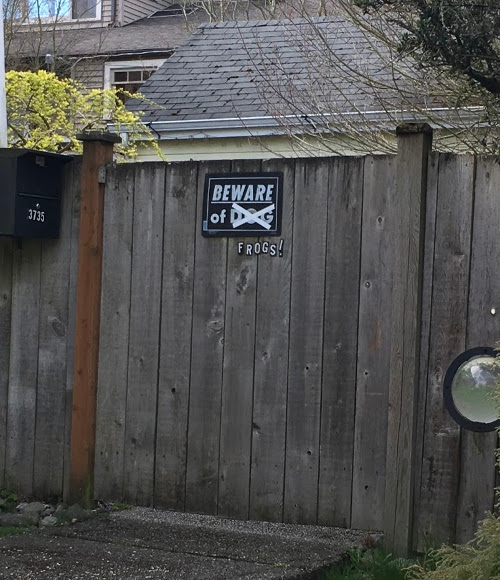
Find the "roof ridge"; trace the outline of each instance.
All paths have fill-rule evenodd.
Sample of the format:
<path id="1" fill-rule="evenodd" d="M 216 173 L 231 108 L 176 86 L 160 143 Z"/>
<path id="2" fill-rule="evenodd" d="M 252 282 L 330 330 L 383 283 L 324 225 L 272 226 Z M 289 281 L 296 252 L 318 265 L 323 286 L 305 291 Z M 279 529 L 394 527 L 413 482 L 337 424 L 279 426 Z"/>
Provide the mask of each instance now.
<path id="1" fill-rule="evenodd" d="M 346 20 L 338 16 L 328 16 L 324 17 L 312 17 L 290 18 L 285 18 L 265 20 L 243 20 L 214 22 L 208 22 L 200 24 L 197 29 L 232 28 L 251 28 L 271 26 L 288 26 L 291 24 L 295 25 L 325 23 L 343 21 Z"/>

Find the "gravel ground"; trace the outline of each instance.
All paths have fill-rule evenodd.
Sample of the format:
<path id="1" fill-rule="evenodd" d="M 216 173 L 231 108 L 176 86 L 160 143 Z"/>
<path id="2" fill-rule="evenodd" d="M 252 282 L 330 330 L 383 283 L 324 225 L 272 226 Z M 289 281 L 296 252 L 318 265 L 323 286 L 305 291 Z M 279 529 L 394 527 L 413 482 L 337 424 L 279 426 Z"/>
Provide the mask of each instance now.
<path id="1" fill-rule="evenodd" d="M 74 525 L 35 530 L 29 533 L 0 539 L 0 580 L 78 580 L 82 579 L 117 580 L 237 580 L 285 580 L 314 578 L 317 571 L 338 561 L 347 549 L 362 544 L 367 532 L 326 527 L 239 521 L 215 517 L 161 511 L 144 508 L 135 508 L 106 516 L 102 515 Z"/>

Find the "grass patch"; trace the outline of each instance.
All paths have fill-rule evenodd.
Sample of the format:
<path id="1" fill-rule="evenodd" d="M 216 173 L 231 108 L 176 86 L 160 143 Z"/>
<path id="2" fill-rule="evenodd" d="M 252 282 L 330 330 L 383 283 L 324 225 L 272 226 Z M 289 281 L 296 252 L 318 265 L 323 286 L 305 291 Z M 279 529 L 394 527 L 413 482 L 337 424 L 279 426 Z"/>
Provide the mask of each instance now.
<path id="1" fill-rule="evenodd" d="M 5 527 L 0 526 L 0 538 L 3 537 L 21 534 L 23 534 L 31 530 L 29 529 L 31 528 L 25 527 L 3 526 Z"/>
<path id="2" fill-rule="evenodd" d="M 113 502 L 111 505 L 111 511 L 113 512 L 129 510 L 133 509 L 134 506 L 125 503 L 119 502 Z"/>
<path id="3" fill-rule="evenodd" d="M 388 554 L 381 548 L 368 550 L 356 549 L 349 551 L 343 563 L 327 571 L 321 576 L 321 580 L 405 580 L 407 568 L 415 564 L 415 560 L 396 558 L 390 554 Z"/>

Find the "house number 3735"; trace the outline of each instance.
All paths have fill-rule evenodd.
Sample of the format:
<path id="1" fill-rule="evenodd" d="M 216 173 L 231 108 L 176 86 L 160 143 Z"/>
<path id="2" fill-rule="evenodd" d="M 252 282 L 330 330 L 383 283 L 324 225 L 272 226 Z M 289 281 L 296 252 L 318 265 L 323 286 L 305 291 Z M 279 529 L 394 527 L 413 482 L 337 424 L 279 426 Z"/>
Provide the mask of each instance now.
<path id="1" fill-rule="evenodd" d="M 43 211 L 41 211 L 34 209 L 28 209 L 28 219 L 32 221 L 44 222 L 45 217 Z"/>

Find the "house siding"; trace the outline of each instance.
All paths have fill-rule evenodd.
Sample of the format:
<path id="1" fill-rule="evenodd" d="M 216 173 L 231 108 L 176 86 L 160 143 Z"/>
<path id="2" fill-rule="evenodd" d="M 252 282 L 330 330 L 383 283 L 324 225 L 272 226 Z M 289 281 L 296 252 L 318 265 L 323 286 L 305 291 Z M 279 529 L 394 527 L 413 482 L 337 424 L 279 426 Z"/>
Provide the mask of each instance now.
<path id="1" fill-rule="evenodd" d="M 102 5 L 102 22 L 105 26 L 106 25 L 112 22 L 112 0 L 103 0 Z"/>
<path id="2" fill-rule="evenodd" d="M 81 83 L 89 89 L 102 88 L 104 80 L 104 64 L 105 60 L 103 59 L 91 58 L 93 59 L 82 59 L 74 66 L 72 75 L 74 79 Z"/>
<path id="3" fill-rule="evenodd" d="M 188 160 L 201 161 L 228 159 L 268 159 L 280 157 L 289 158 L 338 155 L 347 156 L 363 154 L 350 137 L 343 135 L 338 135 L 330 139 L 327 147 L 324 139 L 306 138 L 300 146 L 297 140 L 279 136 L 258 138 L 221 138 L 165 140 L 159 143 L 162 153 L 167 161 L 171 162 Z M 157 161 L 159 157 L 150 149 L 139 147 L 137 161 Z M 396 141 L 394 136 L 394 146 L 396 146 Z"/>

